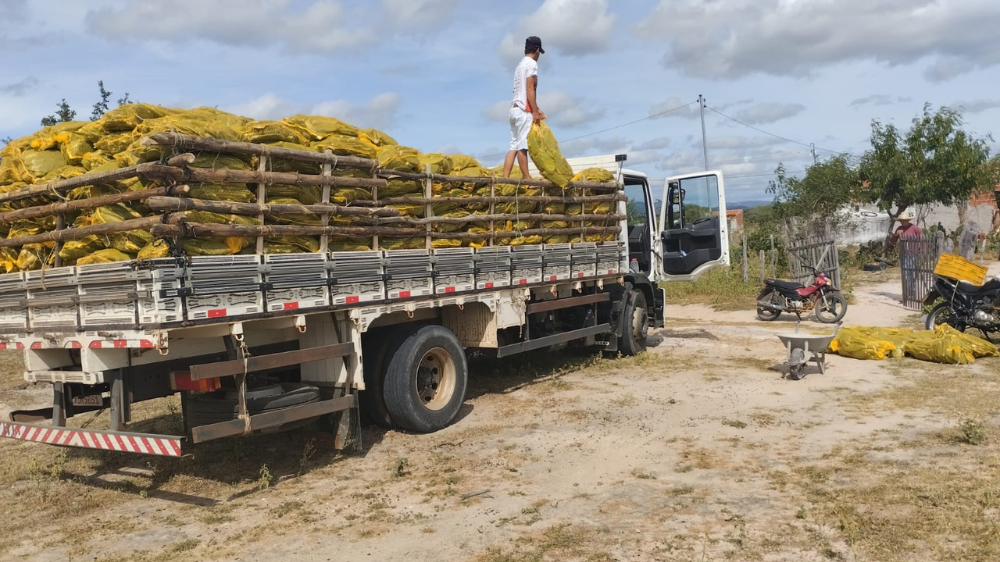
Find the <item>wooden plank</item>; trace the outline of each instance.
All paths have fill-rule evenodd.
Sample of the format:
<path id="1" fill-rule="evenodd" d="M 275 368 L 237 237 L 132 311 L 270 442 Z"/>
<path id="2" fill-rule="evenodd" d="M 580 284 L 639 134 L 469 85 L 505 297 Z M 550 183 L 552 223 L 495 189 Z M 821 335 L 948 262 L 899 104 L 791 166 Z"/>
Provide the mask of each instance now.
<path id="1" fill-rule="evenodd" d="M 340 411 L 356 408 L 354 396 L 349 394 L 338 398 L 330 399 L 254 415 L 250 416 L 250 431 L 272 428 L 296 421 L 313 418 Z M 222 438 L 244 434 L 247 424 L 241 419 L 235 419 L 230 421 L 195 427 L 191 430 L 193 443 L 200 443 Z"/>
<path id="2" fill-rule="evenodd" d="M 61 242 L 81 239 L 93 235 L 102 235 L 135 230 L 149 230 L 153 227 L 162 223 L 162 217 L 156 216 L 95 225 L 84 227 L 52 231 L 35 235 L 14 238 L 0 239 L 0 247 L 15 247 L 30 244 L 49 242 Z"/>
<path id="3" fill-rule="evenodd" d="M 358 207 L 343 206 L 332 204 L 298 205 L 290 204 L 268 204 L 246 203 L 160 196 L 151 196 L 145 204 L 155 211 L 174 212 L 193 210 L 206 211 L 218 213 L 250 216 L 255 215 L 273 216 L 294 215 L 319 216 L 391 217 L 399 216 L 399 210 L 390 208 Z"/>
<path id="4" fill-rule="evenodd" d="M 525 310 L 528 314 L 562 309 L 577 306 L 610 301 L 610 293 L 597 293 L 595 294 L 549 300 L 536 303 L 528 304 Z"/>
<path id="5" fill-rule="evenodd" d="M 19 220 L 27 220 L 59 214 L 97 208 L 122 202 L 139 201 L 159 196 L 174 195 L 183 195 L 189 192 L 189 187 L 185 185 L 169 187 L 159 187 L 146 190 L 126 192 L 76 200 L 59 202 L 43 206 L 31 207 L 0 213 L 0 224 L 9 223 Z"/>
<path id="6" fill-rule="evenodd" d="M 242 359 L 219 362 L 211 364 L 195 365 L 190 367 L 191 377 L 193 381 L 229 376 L 241 375 L 245 372 L 253 372 L 348 356 L 355 352 L 355 347 L 353 343 L 343 343 L 253 357 L 248 358 L 245 365 Z"/>
<path id="7" fill-rule="evenodd" d="M 382 226 L 358 227 L 287 225 L 243 225 L 187 222 L 183 215 L 170 215 L 167 225 L 161 223 L 161 217 L 155 217 L 149 230 L 154 237 L 174 236 L 221 237 L 249 237 L 264 236 L 265 238 L 295 235 L 302 236 L 318 236 L 325 233 L 334 236 L 353 238 L 366 237 L 376 235 L 403 238 L 417 237 L 426 235 L 426 230 L 395 228 Z M 498 237 L 507 238 L 534 236 L 572 235 L 581 234 L 619 234 L 621 229 L 618 225 L 609 227 L 600 227 L 535 229 L 499 234 Z M 434 232 L 429 235 L 434 239 L 455 240 L 482 239 L 484 234 L 460 232 Z M 0 248 L 7 241 L 0 240 Z M 69 233 L 82 229 L 63 231 Z M 139 229 L 134 226 L 126 230 Z M 11 241 L 11 245 L 21 245 Z"/>
<path id="8" fill-rule="evenodd" d="M 443 175 L 439 174 L 402 172 L 391 170 L 380 169 L 378 173 L 379 177 L 387 179 L 403 179 L 421 181 L 429 179 L 434 182 L 486 185 L 491 183 L 520 186 L 544 187 L 565 190 L 548 180 L 493 177 L 471 177 Z M 590 189 L 600 191 L 619 191 L 618 184 L 611 182 L 604 183 L 596 182 L 578 181 L 569 183 L 565 189 Z"/>
<path id="9" fill-rule="evenodd" d="M 369 159 L 350 156 L 327 155 L 323 153 L 275 147 L 267 145 L 215 139 L 175 133 L 156 133 L 150 135 L 142 140 L 142 144 L 146 146 L 153 145 L 172 146 L 218 153 L 233 153 L 260 156 L 267 156 L 280 159 L 319 164 L 329 163 L 336 166 L 366 169 L 375 169 L 378 165 L 377 161 Z"/>

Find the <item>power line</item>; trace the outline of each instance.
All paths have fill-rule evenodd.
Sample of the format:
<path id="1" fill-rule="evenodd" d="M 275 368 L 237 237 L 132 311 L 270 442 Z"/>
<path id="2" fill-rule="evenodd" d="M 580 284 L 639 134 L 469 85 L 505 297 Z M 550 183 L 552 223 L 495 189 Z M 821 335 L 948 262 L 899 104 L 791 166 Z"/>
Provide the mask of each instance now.
<path id="1" fill-rule="evenodd" d="M 684 105 L 679 106 L 638 119 L 622 124 L 605 129 L 589 133 L 576 137 L 564 140 L 559 142 L 567 143 L 616 130 L 665 115 L 681 110 L 699 102 L 696 100 Z M 493 154 L 478 157 L 483 160 L 506 155 L 506 151 L 505 153 Z"/>
<path id="2" fill-rule="evenodd" d="M 709 106 L 705 106 L 710 110 L 719 115 L 746 127 L 766 135 L 791 143 L 803 146 L 807 148 L 825 151 L 830 153 L 858 158 L 858 156 L 842 151 L 837 151 L 816 146 L 812 144 L 808 144 L 775 134 L 746 123 L 723 113 Z"/>

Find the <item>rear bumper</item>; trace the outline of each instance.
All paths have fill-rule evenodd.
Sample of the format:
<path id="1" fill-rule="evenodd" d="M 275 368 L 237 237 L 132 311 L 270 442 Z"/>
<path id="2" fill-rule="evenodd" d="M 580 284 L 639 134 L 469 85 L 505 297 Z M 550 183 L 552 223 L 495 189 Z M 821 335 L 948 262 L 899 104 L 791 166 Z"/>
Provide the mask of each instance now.
<path id="1" fill-rule="evenodd" d="M 0 437 L 23 440 L 51 445 L 153 455 L 171 457 L 181 457 L 183 437 L 107 431 L 61 428 L 32 424 L 0 421 Z"/>

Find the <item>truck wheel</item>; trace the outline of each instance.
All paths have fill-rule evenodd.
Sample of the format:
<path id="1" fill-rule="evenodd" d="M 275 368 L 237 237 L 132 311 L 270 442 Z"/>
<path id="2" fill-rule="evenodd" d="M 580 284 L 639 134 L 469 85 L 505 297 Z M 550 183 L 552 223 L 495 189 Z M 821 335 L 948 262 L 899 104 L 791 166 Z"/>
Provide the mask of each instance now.
<path id="1" fill-rule="evenodd" d="M 247 390 L 247 411 L 252 415 L 320 401 L 320 392 L 317 387 L 298 383 L 281 383 Z M 238 397 L 236 390 L 221 390 L 210 393 L 191 394 L 186 402 L 185 415 L 189 427 L 208 425 L 237 419 L 239 411 Z M 289 429 L 305 424 L 301 422 L 293 422 L 279 427 L 278 430 Z"/>
<path id="2" fill-rule="evenodd" d="M 456 416 L 464 401 L 467 383 L 468 369 L 464 351 L 457 337 L 449 330 L 441 326 L 432 325 L 420 327 L 407 335 L 401 334 L 398 339 L 403 340 L 387 364 L 384 382 L 384 396 L 387 409 L 392 420 L 398 427 L 419 433 L 430 433 L 446 427 Z"/>
<path id="3" fill-rule="evenodd" d="M 622 320 L 624 323 L 619 341 L 619 351 L 626 356 L 634 356 L 646 350 L 646 344 L 649 327 L 649 320 L 646 296 L 642 291 L 634 289 L 626 292 L 626 302 L 623 312 Z"/>
<path id="4" fill-rule="evenodd" d="M 399 345 L 400 333 L 404 329 L 385 329 L 378 332 L 369 334 L 363 341 L 363 373 L 365 384 L 365 389 L 359 393 L 359 404 L 361 413 L 376 425 L 383 428 L 390 429 L 394 427 L 385 404 L 384 393 L 384 385 L 385 371 L 390 358 Z"/>

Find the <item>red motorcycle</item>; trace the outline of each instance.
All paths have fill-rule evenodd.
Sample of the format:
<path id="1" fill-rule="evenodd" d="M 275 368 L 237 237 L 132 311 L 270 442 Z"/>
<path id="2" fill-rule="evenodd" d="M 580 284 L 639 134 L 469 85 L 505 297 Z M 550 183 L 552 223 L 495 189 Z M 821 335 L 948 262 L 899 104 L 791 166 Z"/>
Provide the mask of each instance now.
<path id="1" fill-rule="evenodd" d="M 794 313 L 801 320 L 802 315 L 813 311 L 818 321 L 824 323 L 837 323 L 846 315 L 848 302 L 839 289 L 833 286 L 825 273 L 810 267 L 814 275 L 813 285 L 806 286 L 799 283 L 766 278 L 764 287 L 757 297 L 757 317 L 764 321 L 774 321 L 783 313 Z"/>

